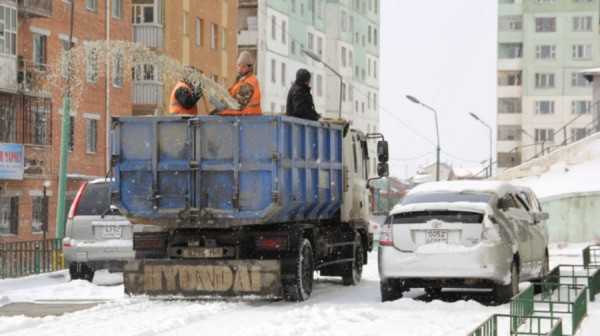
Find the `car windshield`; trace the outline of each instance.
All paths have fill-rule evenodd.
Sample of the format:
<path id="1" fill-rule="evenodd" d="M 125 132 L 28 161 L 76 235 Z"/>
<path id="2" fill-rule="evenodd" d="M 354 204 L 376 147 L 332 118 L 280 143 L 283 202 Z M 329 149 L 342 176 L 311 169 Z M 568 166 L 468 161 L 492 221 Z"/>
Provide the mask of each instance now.
<path id="1" fill-rule="evenodd" d="M 419 203 L 447 203 L 445 202 L 454 203 L 458 202 L 481 203 L 489 203 L 492 196 L 491 194 L 480 192 L 424 192 L 420 193 L 409 194 L 403 199 L 402 204 L 403 205 Z"/>
<path id="2" fill-rule="evenodd" d="M 76 215 L 89 216 L 97 216 L 102 215 L 110 209 L 110 202 L 109 183 L 94 183 L 87 185 L 82 196 L 76 211 Z"/>

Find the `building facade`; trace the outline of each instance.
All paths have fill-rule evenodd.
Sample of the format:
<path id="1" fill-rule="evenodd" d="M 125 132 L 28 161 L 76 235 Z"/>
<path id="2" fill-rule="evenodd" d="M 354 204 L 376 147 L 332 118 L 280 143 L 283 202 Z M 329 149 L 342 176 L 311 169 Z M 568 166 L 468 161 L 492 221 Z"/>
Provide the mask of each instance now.
<path id="1" fill-rule="evenodd" d="M 296 70 L 306 67 L 312 74 L 312 89 L 316 110 L 325 117 L 337 118 L 340 113 L 339 105 L 341 100 L 341 116 L 352 122 L 354 127 L 365 132 L 376 132 L 379 128 L 378 100 L 379 94 L 380 7 L 379 0 L 240 0 L 238 20 L 238 48 L 254 54 L 257 61 L 256 71 L 261 86 L 263 114 L 278 114 L 285 113 L 287 93 L 295 79 Z M 307 51 L 334 69 L 336 74 L 321 63 L 306 55 L 303 51 Z M 371 174 L 375 172 L 375 158 L 372 154 Z M 341 82 L 337 74 L 342 76 Z"/>
<path id="2" fill-rule="evenodd" d="M 515 166 L 563 143 L 575 141 L 587 135 L 593 122 L 592 84 L 584 78 L 583 71 L 596 66 L 600 60 L 599 17 L 600 2 L 596 0 L 499 0 L 498 23 L 498 65 L 497 88 L 498 101 L 497 128 L 497 162 L 500 170 Z"/>
<path id="3" fill-rule="evenodd" d="M 60 148 L 60 138 L 64 87 L 49 85 L 47 78 L 59 65 L 61 58 L 69 43 L 71 2 L 61 0 L 0 0 L 0 134 L 0 241 L 41 239 L 46 231 L 46 237 L 54 237 L 56 228 L 56 202 Z M 81 182 L 105 176 L 108 170 L 107 157 L 106 125 L 109 115 L 131 115 L 131 82 L 120 67 L 110 60 L 113 71 L 108 81 L 101 70 L 104 66 L 103 61 L 96 59 L 93 64 L 86 61 L 86 67 L 91 65 L 92 75 L 82 79 L 80 83 L 82 92 L 91 93 L 81 97 L 74 97 L 75 103 L 71 113 L 71 139 L 68 166 L 67 209 Z M 106 2 L 102 0 L 75 0 L 73 42 L 75 47 L 94 41 L 106 39 L 107 24 L 112 40 L 130 40 L 132 35 L 130 18 L 131 0 L 110 0 L 110 11 L 107 16 Z M 10 160 L 16 158 L 22 159 L 22 163 Z M 21 170 L 21 174 L 10 174 Z M 110 101 L 106 98 L 110 91 Z"/>
<path id="4" fill-rule="evenodd" d="M 237 51 L 237 18 L 238 8 L 236 0 L 209 0 L 205 1 L 185 0 L 169 0 L 167 5 L 167 0 L 132 0 L 133 41 L 166 55 L 184 65 L 191 65 L 200 70 L 217 82 L 227 87 L 235 82 Z M 161 72 L 161 66 L 156 64 L 144 64 L 136 66 L 133 70 L 133 112 L 137 115 L 161 115 L 168 111 L 168 98 L 175 81 Z M 202 101 L 199 105 L 200 112 L 205 112 L 211 108 Z"/>

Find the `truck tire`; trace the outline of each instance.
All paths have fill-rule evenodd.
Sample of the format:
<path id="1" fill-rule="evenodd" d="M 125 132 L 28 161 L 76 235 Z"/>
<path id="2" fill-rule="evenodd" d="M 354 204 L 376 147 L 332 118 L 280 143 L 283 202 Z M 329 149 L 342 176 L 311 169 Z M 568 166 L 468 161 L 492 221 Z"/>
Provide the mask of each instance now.
<path id="1" fill-rule="evenodd" d="M 509 302 L 511 298 L 519 293 L 519 269 L 517 261 L 513 260 L 511 267 L 511 282 L 507 285 L 498 285 L 494 290 L 494 296 L 495 302 L 501 304 Z"/>
<path id="2" fill-rule="evenodd" d="M 389 279 L 385 279 L 380 281 L 380 285 L 381 299 L 382 302 L 394 301 L 403 297 L 403 291 L 400 287 L 396 281 Z"/>
<path id="3" fill-rule="evenodd" d="M 357 285 L 359 284 L 361 280 L 363 267 L 364 263 L 364 249 L 359 235 L 358 234 L 354 242 L 353 255 L 353 261 L 351 266 L 349 265 L 344 268 L 344 273 L 342 276 L 342 281 L 344 286 Z"/>
<path id="4" fill-rule="evenodd" d="M 283 286 L 283 296 L 286 301 L 300 302 L 308 299 L 312 293 L 314 272 L 314 259 L 312 245 L 308 239 L 302 239 L 294 257 L 292 270 L 290 268 L 290 274 L 284 277 Z"/>
<path id="5" fill-rule="evenodd" d="M 85 263 L 69 263 L 69 273 L 71 280 L 86 280 L 92 283 L 95 271 Z"/>

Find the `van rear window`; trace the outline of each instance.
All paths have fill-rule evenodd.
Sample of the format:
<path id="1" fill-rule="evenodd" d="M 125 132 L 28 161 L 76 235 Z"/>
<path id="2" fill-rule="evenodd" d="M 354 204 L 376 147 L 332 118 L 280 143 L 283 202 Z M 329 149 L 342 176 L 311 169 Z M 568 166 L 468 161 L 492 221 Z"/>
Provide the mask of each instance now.
<path id="1" fill-rule="evenodd" d="M 420 193 L 408 194 L 402 201 L 403 205 L 407 204 L 422 203 L 454 203 L 458 202 L 479 203 L 489 203 L 493 195 L 487 193 L 469 192 L 422 192 Z"/>
<path id="2" fill-rule="evenodd" d="M 99 216 L 107 212 L 110 208 L 110 204 L 109 183 L 95 183 L 93 184 L 88 184 L 86 187 L 76 210 L 75 215 L 86 216 Z"/>
<path id="3" fill-rule="evenodd" d="M 392 216 L 392 224 L 419 224 L 426 223 L 432 220 L 437 220 L 448 223 L 454 223 L 477 224 L 483 222 L 483 214 L 470 212 L 458 211 L 420 211 L 416 212 L 411 212 L 396 214 Z"/>

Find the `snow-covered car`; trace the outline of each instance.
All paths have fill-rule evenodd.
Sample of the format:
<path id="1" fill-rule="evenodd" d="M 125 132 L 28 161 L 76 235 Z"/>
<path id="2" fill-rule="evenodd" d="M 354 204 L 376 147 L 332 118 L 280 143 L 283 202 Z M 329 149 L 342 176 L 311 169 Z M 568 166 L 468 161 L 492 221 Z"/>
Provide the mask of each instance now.
<path id="1" fill-rule="evenodd" d="M 548 238 L 545 220 L 549 217 L 542 209 L 534 193 L 528 188 L 514 186 L 508 183 L 491 181 L 454 181 L 426 183 L 411 190 L 400 204 L 393 208 L 382 229 L 379 244 L 378 258 L 382 301 L 394 300 L 402 296 L 403 292 L 413 288 L 423 288 L 431 295 L 441 292 L 442 288 L 482 288 L 491 289 L 496 302 L 505 302 L 518 292 L 519 282 L 538 279 L 548 272 Z"/>
<path id="2" fill-rule="evenodd" d="M 131 223 L 124 217 L 120 215 L 111 207 L 110 196 L 110 179 L 100 179 L 82 184 L 72 203 L 68 216 L 63 244 L 64 256 L 72 279 L 82 279 L 92 281 L 95 271 L 101 269 L 120 270 L 126 260 L 133 259 L 135 255 L 132 244 L 133 228 Z"/>

